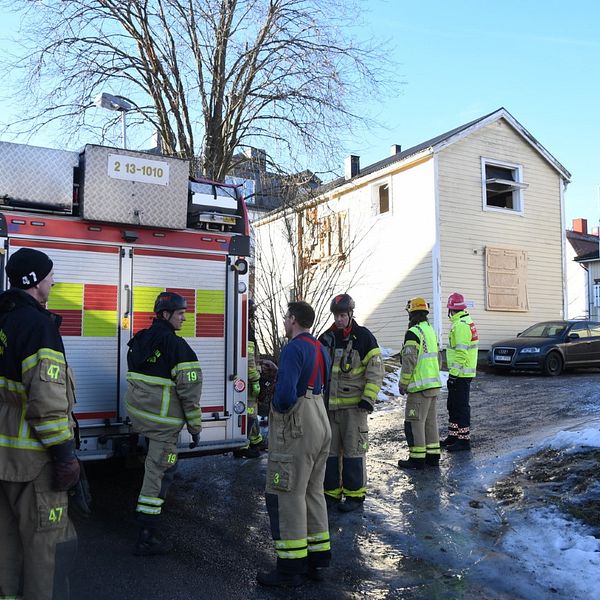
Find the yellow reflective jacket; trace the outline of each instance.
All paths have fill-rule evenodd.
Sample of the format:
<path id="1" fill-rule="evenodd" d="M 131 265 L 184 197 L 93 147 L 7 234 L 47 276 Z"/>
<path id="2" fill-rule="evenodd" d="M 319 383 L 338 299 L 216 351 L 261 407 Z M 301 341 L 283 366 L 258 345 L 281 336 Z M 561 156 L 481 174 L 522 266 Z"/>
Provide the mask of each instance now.
<path id="1" fill-rule="evenodd" d="M 0 295 L 0 480 L 22 482 L 33 480 L 51 459 L 47 449 L 72 440 L 74 425 L 72 414 L 74 399 L 74 387 L 71 373 L 66 361 L 63 343 L 58 328 L 60 318 L 47 311 L 30 295 L 20 289 L 11 289 Z"/>
<path id="2" fill-rule="evenodd" d="M 202 427 L 201 418 L 200 400 L 202 385 L 202 372 L 196 354 L 183 338 L 177 336 L 171 325 L 165 320 L 155 319 L 151 327 L 136 334 L 129 342 L 127 385 L 125 404 L 134 430 L 156 441 L 172 441 L 186 424 L 189 434 L 199 433 Z"/>
<path id="3" fill-rule="evenodd" d="M 402 365 L 400 383 L 407 387 L 409 394 L 431 389 L 441 388 L 439 361 L 439 349 L 436 335 L 430 324 L 425 320 L 408 329 L 402 352 Z M 409 354 L 414 355 L 416 351 L 416 360 L 407 360 Z"/>
<path id="4" fill-rule="evenodd" d="M 478 335 L 477 330 L 468 312 L 462 311 L 451 316 L 452 325 L 449 334 L 449 343 L 446 353 L 446 359 L 450 375 L 463 378 L 474 378 L 476 375 L 476 371 L 478 356 Z"/>

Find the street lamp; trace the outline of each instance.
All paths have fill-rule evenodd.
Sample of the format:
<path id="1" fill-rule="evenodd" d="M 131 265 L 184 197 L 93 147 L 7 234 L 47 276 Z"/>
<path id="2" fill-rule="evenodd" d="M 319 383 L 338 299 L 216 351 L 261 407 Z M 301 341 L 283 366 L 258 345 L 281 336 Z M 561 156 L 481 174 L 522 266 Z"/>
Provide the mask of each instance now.
<path id="1" fill-rule="evenodd" d="M 134 108 L 132 104 L 122 97 L 103 92 L 103 93 L 98 94 L 94 100 L 94 104 L 99 107 L 109 110 L 121 112 L 123 143 L 123 148 L 127 149 L 126 136 L 126 113 L 130 110 Z"/>

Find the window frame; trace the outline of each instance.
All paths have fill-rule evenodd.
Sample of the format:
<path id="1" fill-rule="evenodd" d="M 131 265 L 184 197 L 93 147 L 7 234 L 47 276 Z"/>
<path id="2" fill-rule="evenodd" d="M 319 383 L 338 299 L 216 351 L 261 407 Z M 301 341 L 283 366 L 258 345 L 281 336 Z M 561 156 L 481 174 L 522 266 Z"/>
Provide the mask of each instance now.
<path id="1" fill-rule="evenodd" d="M 393 214 L 392 191 L 392 181 L 391 177 L 385 177 L 387 178 L 380 179 L 372 183 L 370 187 L 371 189 L 371 216 L 376 218 L 389 216 Z M 381 212 L 381 204 L 379 189 L 387 185 L 388 193 L 388 210 L 384 212 Z M 378 210 L 374 210 L 376 206 Z"/>
<path id="2" fill-rule="evenodd" d="M 481 175 L 482 197 L 482 210 L 490 212 L 498 212 L 506 214 L 514 214 L 524 216 L 524 191 L 529 186 L 523 182 L 523 169 L 522 165 L 485 157 L 481 156 Z M 516 171 L 515 189 L 513 191 L 513 204 L 517 204 L 517 208 L 506 208 L 487 205 L 487 187 L 486 166 L 490 165 L 511 170 Z"/>

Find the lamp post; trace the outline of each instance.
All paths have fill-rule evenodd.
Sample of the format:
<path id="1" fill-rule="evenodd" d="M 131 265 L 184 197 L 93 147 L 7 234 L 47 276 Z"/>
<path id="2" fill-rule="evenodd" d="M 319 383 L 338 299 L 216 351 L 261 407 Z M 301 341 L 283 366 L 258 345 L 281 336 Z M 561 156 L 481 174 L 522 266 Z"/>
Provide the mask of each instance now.
<path id="1" fill-rule="evenodd" d="M 127 150 L 126 133 L 126 113 L 130 110 L 134 108 L 132 104 L 124 98 L 120 96 L 111 95 L 111 94 L 103 92 L 103 93 L 98 94 L 94 100 L 94 104 L 99 107 L 114 111 L 121 112 L 123 148 Z"/>

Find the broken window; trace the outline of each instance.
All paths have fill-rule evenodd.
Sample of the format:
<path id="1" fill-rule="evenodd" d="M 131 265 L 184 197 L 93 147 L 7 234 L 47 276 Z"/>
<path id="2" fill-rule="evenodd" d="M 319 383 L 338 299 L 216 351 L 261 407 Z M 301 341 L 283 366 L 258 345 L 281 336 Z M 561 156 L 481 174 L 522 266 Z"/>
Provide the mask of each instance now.
<path id="1" fill-rule="evenodd" d="M 372 215 L 374 216 L 387 213 L 390 211 L 390 186 L 389 182 L 375 184 L 372 189 Z"/>
<path id="2" fill-rule="evenodd" d="M 522 180 L 522 168 L 517 165 L 510 165 L 506 163 L 494 162 L 486 159 L 482 159 L 482 163 L 484 195 L 484 208 L 503 209 L 518 212 L 523 212 L 523 190 L 528 187 Z"/>

